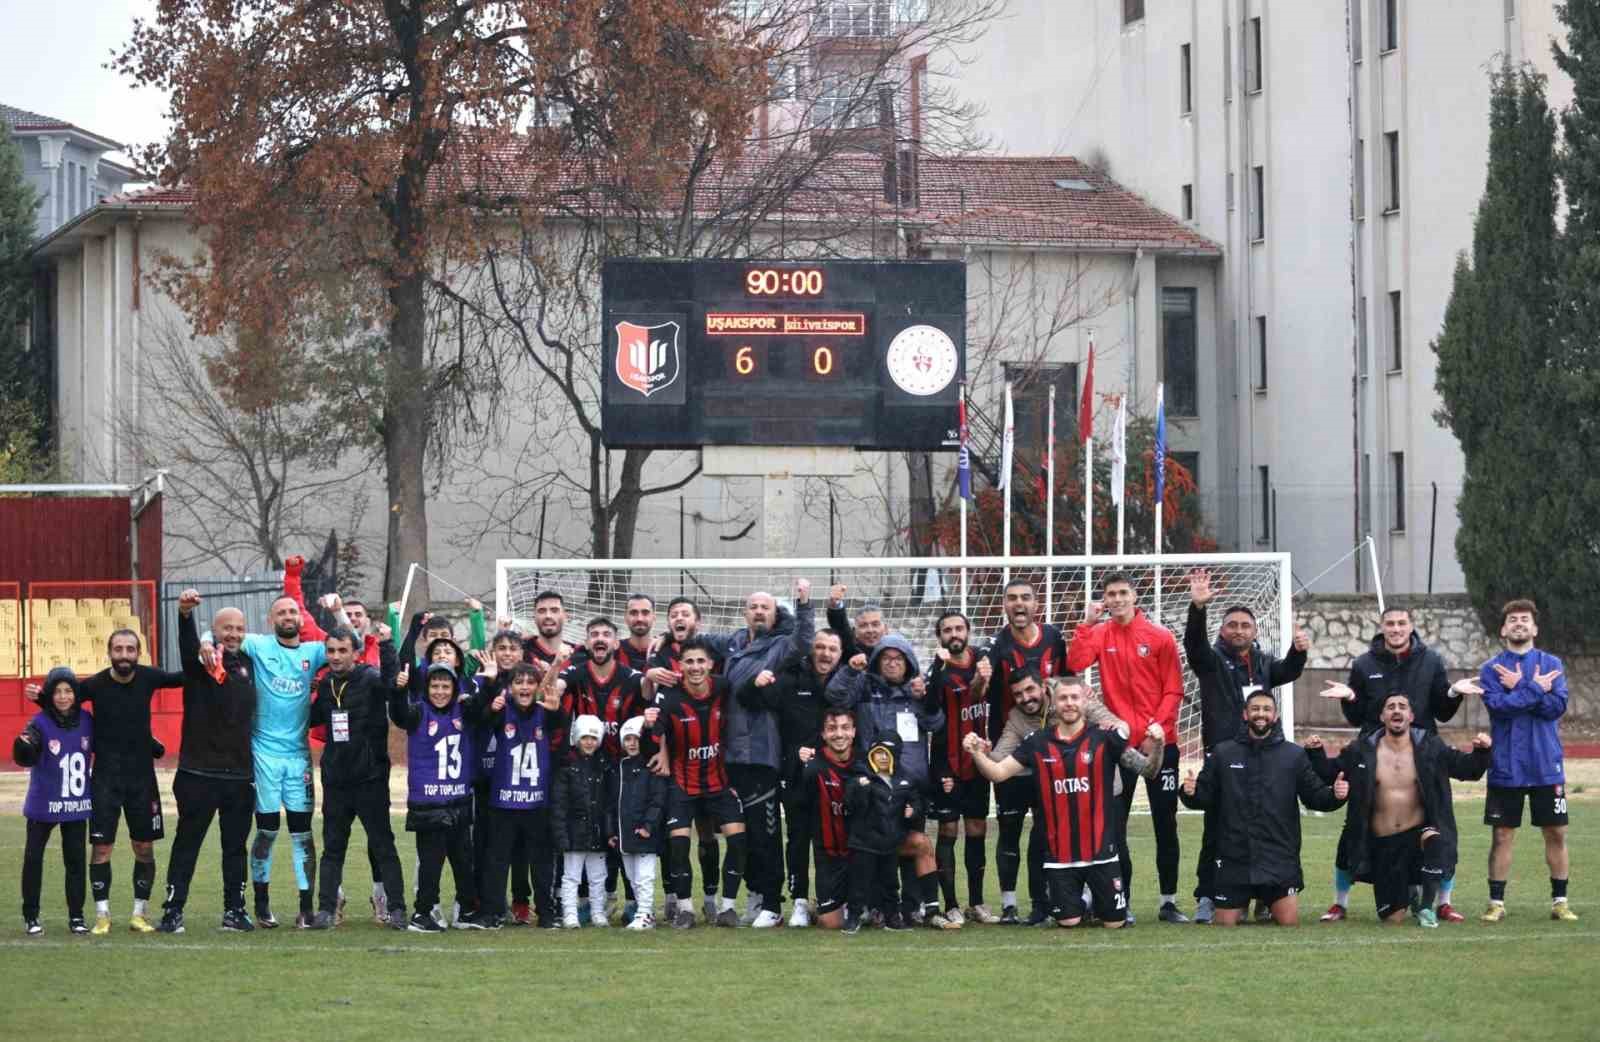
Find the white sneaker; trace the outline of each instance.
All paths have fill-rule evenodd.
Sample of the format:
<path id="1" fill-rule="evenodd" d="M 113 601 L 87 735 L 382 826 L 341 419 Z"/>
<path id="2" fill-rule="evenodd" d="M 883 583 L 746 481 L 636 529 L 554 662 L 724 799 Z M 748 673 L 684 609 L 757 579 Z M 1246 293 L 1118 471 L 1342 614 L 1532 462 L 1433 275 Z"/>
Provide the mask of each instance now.
<path id="1" fill-rule="evenodd" d="M 591 901 L 591 912 L 590 925 L 594 927 L 603 928 L 607 928 L 611 925 L 608 914 L 601 903 L 596 901 Z"/>
<path id="2" fill-rule="evenodd" d="M 811 926 L 811 918 L 809 902 L 806 898 L 797 898 L 795 902 L 794 908 L 788 923 L 789 927 L 802 928 Z"/>
<path id="3" fill-rule="evenodd" d="M 988 909 L 986 905 L 979 904 L 967 907 L 965 911 L 966 919 L 985 925 L 993 925 L 1000 922 L 1000 917 Z"/>
<path id="4" fill-rule="evenodd" d="M 965 919 L 959 907 L 952 907 L 944 912 L 944 918 L 949 922 L 959 926 L 965 926 Z"/>
<path id="5" fill-rule="evenodd" d="M 447 924 L 442 912 L 440 904 L 434 904 L 429 913 L 432 919 L 441 927 L 445 927 Z"/>
<path id="6" fill-rule="evenodd" d="M 575 930 L 580 928 L 580 922 L 575 911 L 563 916 L 562 923 L 562 929 Z"/>
<path id="7" fill-rule="evenodd" d="M 763 913 L 762 900 L 755 892 L 748 892 L 744 911 L 740 918 L 741 927 L 751 927 Z"/>
<path id="8" fill-rule="evenodd" d="M 769 910 L 762 909 L 750 923 L 752 929 L 767 929 L 782 926 L 784 921 L 778 914 Z"/>
<path id="9" fill-rule="evenodd" d="M 639 911 L 631 922 L 627 924 L 626 929 L 635 931 L 652 930 L 655 926 L 655 921 L 651 912 L 647 911 Z"/>

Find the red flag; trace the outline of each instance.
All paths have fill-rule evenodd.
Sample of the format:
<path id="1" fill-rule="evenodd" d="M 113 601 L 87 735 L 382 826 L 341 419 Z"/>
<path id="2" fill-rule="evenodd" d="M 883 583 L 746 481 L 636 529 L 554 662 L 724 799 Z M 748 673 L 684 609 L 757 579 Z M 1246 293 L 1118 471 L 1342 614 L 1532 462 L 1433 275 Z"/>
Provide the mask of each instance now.
<path id="1" fill-rule="evenodd" d="M 1088 441 L 1092 434 L 1094 358 L 1094 344 L 1090 342 L 1085 375 L 1079 409 L 1078 424 L 1078 439 L 1080 443 Z"/>

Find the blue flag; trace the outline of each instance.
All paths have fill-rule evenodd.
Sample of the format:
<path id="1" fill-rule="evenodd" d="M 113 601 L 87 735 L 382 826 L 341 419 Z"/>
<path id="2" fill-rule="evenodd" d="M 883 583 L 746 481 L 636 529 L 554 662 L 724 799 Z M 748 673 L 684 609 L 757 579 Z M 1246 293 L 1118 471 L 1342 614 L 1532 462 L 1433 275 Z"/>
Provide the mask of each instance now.
<path id="1" fill-rule="evenodd" d="M 1158 503 L 1164 500 L 1165 471 L 1167 452 L 1164 407 L 1164 384 L 1158 384 L 1153 456 L 1154 478 L 1154 499 Z"/>

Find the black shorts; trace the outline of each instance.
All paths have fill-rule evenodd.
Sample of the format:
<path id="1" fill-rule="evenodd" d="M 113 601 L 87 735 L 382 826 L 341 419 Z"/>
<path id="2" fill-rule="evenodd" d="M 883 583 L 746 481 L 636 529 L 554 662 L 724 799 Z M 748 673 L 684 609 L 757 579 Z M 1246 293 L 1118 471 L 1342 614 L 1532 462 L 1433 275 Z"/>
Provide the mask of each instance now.
<path id="1" fill-rule="evenodd" d="M 814 883 L 816 898 L 814 910 L 818 916 L 841 910 L 848 901 L 850 857 L 829 855 L 818 848 L 815 857 L 815 872 Z"/>
<path id="2" fill-rule="evenodd" d="M 1423 851 L 1422 840 L 1425 827 L 1418 826 L 1392 835 L 1372 838 L 1369 855 L 1375 904 L 1379 919 L 1384 919 L 1395 912 L 1410 907 L 1410 887 L 1422 884 Z"/>
<path id="3" fill-rule="evenodd" d="M 1212 898 L 1215 907 L 1220 909 L 1239 910 L 1247 908 L 1252 900 L 1259 905 L 1269 906 L 1281 899 L 1295 896 L 1300 888 L 1296 886 L 1252 884 L 1233 886 L 1225 886 L 1219 883 L 1217 887 L 1218 891 Z"/>
<path id="4" fill-rule="evenodd" d="M 942 824 L 965 819 L 987 819 L 990 805 L 990 783 L 981 776 L 971 780 L 955 780 L 953 790 L 948 793 L 944 792 L 942 783 L 936 783 L 930 802 L 930 815 Z"/>
<path id="5" fill-rule="evenodd" d="M 1030 777 L 1016 777 L 994 785 L 995 804 L 998 818 L 1003 819 L 1010 817 L 1022 817 L 1033 807 L 1034 800 L 1035 780 Z"/>
<path id="6" fill-rule="evenodd" d="M 731 788 L 725 788 L 715 793 L 696 796 L 689 796 L 674 781 L 670 786 L 666 827 L 667 831 L 690 828 L 701 818 L 709 818 L 716 827 L 743 822 L 743 809 L 739 799 Z"/>
<path id="7" fill-rule="evenodd" d="M 1055 920 L 1082 919 L 1088 910 L 1084 905 L 1082 892 L 1086 883 L 1092 896 L 1094 916 L 1104 922 L 1120 922 L 1126 918 L 1126 896 L 1122 889 L 1119 867 L 1115 860 L 1107 863 L 1065 868 L 1044 868 L 1051 915 Z"/>
<path id="8" fill-rule="evenodd" d="M 1521 826 L 1524 796 L 1529 806 L 1531 823 L 1537 827 L 1564 826 L 1568 824 L 1567 801 L 1563 784 L 1531 787 L 1488 787 L 1484 815 L 1484 825 L 1514 829 Z"/>
<path id="9" fill-rule="evenodd" d="M 153 765 L 141 769 L 119 770 L 114 767 L 94 771 L 91 783 L 92 811 L 89 837 L 91 844 L 102 845 L 113 844 L 117 836 L 119 818 L 126 818 L 130 840 L 136 842 L 150 842 L 164 837 L 164 826 L 160 797 Z"/>

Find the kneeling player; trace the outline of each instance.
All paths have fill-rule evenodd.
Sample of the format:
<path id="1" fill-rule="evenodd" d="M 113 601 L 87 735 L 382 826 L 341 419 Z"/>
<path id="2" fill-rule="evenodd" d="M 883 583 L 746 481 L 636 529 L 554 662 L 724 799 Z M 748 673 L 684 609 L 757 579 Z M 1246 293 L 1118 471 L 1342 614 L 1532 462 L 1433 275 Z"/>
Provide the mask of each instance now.
<path id="1" fill-rule="evenodd" d="M 805 763 L 798 784 L 798 807 L 808 818 L 815 845 L 816 904 L 814 909 L 816 925 L 826 929 L 838 929 L 843 926 L 849 891 L 850 857 L 845 801 L 846 782 L 858 766 L 854 750 L 855 730 L 853 714 L 848 709 L 833 707 L 825 711 L 822 726 L 823 748 Z"/>
<path id="2" fill-rule="evenodd" d="M 1243 737 L 1217 742 L 1196 780 L 1192 771 L 1183 782 L 1179 797 L 1186 806 L 1211 812 L 1215 845 L 1213 884 L 1214 921 L 1221 926 L 1237 925 L 1250 901 L 1270 908 L 1274 922 L 1287 926 L 1298 924 L 1297 893 L 1303 888 L 1300 824 L 1296 796 L 1309 810 L 1332 811 L 1344 801 L 1350 788 L 1341 774 L 1330 787 L 1317 775 L 1304 749 L 1284 739 L 1278 727 L 1277 701 L 1270 690 L 1256 689 L 1247 700 L 1244 713 L 1247 729 Z"/>
<path id="3" fill-rule="evenodd" d="M 1052 697 L 1057 720 L 1053 728 L 1036 731 L 999 762 L 989 757 L 990 743 L 974 733 L 963 742 L 979 771 L 993 783 L 1005 782 L 1031 767 L 1035 781 L 1036 811 L 1044 825 L 1047 850 L 1044 871 L 1052 916 L 1061 927 L 1078 926 L 1085 918 L 1083 891 L 1087 885 L 1093 900 L 1093 913 L 1108 929 L 1124 926 L 1127 904 L 1118 869 L 1119 835 L 1113 788 L 1126 740 L 1115 729 L 1087 728 L 1084 717 L 1086 691 L 1079 679 L 1054 680 Z"/>
<path id="4" fill-rule="evenodd" d="M 666 826 L 669 834 L 669 876 L 678 901 L 673 927 L 681 929 L 694 926 L 690 887 L 689 843 L 693 822 L 702 815 L 710 816 L 727 843 L 727 852 L 723 864 L 723 886 L 716 926 L 737 927 L 740 919 L 733 907 L 744 873 L 746 840 L 742 805 L 729 783 L 724 760 L 724 745 L 731 686 L 725 677 L 713 676 L 711 648 L 699 637 L 687 640 L 680 648 L 681 685 L 658 692 L 659 705 L 645 710 L 646 721 L 663 743 L 651 769 L 671 779 Z"/>

